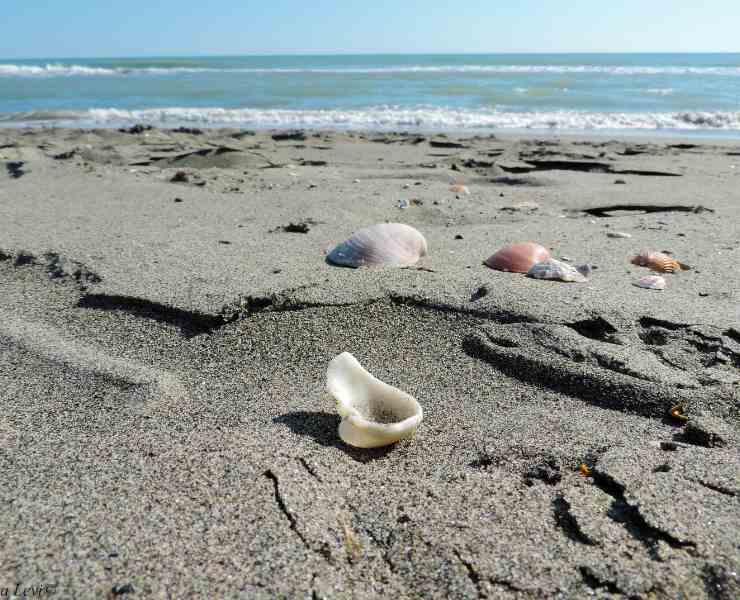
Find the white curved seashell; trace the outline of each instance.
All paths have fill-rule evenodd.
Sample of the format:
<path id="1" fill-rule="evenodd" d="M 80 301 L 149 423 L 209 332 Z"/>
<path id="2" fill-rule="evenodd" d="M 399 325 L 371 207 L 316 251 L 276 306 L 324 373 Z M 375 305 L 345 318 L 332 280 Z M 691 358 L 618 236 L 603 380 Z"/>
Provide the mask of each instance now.
<path id="1" fill-rule="evenodd" d="M 666 285 L 666 282 L 664 277 L 656 275 L 651 275 L 642 277 L 634 284 L 638 287 L 650 289 L 661 290 L 665 289 Z"/>
<path id="2" fill-rule="evenodd" d="M 413 436 L 423 418 L 423 411 L 418 402 L 410 395 L 377 379 L 364 369 L 351 353 L 344 352 L 330 361 L 327 372 L 327 388 L 337 401 L 337 409 L 342 419 L 339 428 L 339 435 L 344 442 L 355 447 L 370 448 L 388 445 Z"/>
<path id="3" fill-rule="evenodd" d="M 358 231 L 345 241 L 334 248 L 327 257 L 328 261 L 336 265 L 353 267 L 386 265 L 403 266 L 411 265 L 427 254 L 427 243 L 423 235 L 417 230 L 411 226 L 399 223 L 386 223 L 368 227 Z"/>
<path id="4" fill-rule="evenodd" d="M 571 265 L 555 259 L 550 259 L 540 262 L 532 266 L 527 273 L 528 276 L 536 279 L 557 280 L 568 282 L 582 283 L 587 281 L 587 277 L 576 268 Z"/>

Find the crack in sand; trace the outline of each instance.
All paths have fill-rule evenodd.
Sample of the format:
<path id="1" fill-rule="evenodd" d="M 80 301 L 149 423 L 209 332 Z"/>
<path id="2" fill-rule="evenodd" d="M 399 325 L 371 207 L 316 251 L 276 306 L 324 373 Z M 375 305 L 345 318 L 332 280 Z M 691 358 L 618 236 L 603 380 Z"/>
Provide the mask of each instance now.
<path id="1" fill-rule="evenodd" d="M 264 476 L 272 481 L 274 489 L 274 497 L 279 509 L 289 521 L 290 528 L 297 536 L 306 548 L 319 556 L 328 563 L 331 564 L 331 554 L 327 548 L 316 549 L 312 546 L 308 538 L 300 531 L 296 517 L 288 508 L 280 491 L 279 477 L 270 469 L 263 472 Z"/>
<path id="2" fill-rule="evenodd" d="M 715 484 L 710 483 L 704 480 L 698 479 L 690 479 L 690 481 L 694 481 L 699 484 L 709 489 L 724 495 L 734 497 L 738 494 L 734 490 Z"/>
<path id="3" fill-rule="evenodd" d="M 556 526 L 561 529 L 568 538 L 574 541 L 585 545 L 592 546 L 599 545 L 595 541 L 583 532 L 575 516 L 571 513 L 570 504 L 562 495 L 559 494 L 552 500 L 553 510 Z"/>
<path id="4" fill-rule="evenodd" d="M 176 326 L 187 339 L 205 333 L 211 333 L 230 322 L 225 318 L 195 311 L 190 311 L 132 296 L 102 294 L 86 294 L 77 303 L 76 308 L 93 309 L 107 311 L 120 311 L 139 317 L 165 323 Z"/>
<path id="5" fill-rule="evenodd" d="M 626 488 L 605 471 L 593 470 L 594 484 L 602 491 L 611 496 L 613 500 L 608 516 L 616 522 L 622 523 L 630 535 L 642 543 L 651 559 L 659 561 L 661 560 L 657 553 L 659 541 L 666 542 L 672 549 L 683 549 L 693 555 L 696 549 L 696 542 L 680 540 L 664 530 L 649 524 L 641 513 L 638 505 L 633 505 L 628 502 L 624 494 Z"/>
<path id="6" fill-rule="evenodd" d="M 638 204 L 615 204 L 598 207 L 583 209 L 579 211 L 598 218 L 608 218 L 618 216 L 610 213 L 621 212 L 638 212 L 642 214 L 673 212 L 680 212 L 697 214 L 705 212 L 715 213 L 715 211 L 700 205 L 660 205 Z M 614 173 L 627 174 L 635 174 L 627 171 L 614 171 Z"/>
<path id="7" fill-rule="evenodd" d="M 613 594 L 624 594 L 624 591 L 612 581 L 602 579 L 596 575 L 590 567 L 586 566 L 579 566 L 578 570 L 581 575 L 584 584 L 593 590 L 604 589 Z"/>
<path id="8" fill-rule="evenodd" d="M 310 465 L 307 460 L 302 457 L 297 457 L 297 460 L 310 475 L 320 482 L 322 482 L 321 478 L 314 470 Z"/>
<path id="9" fill-rule="evenodd" d="M 453 551 L 458 560 L 465 568 L 468 578 L 477 590 L 478 598 L 483 598 L 487 597 L 481 586 L 481 576 L 470 562 L 465 560 L 457 549 L 454 549 Z"/>

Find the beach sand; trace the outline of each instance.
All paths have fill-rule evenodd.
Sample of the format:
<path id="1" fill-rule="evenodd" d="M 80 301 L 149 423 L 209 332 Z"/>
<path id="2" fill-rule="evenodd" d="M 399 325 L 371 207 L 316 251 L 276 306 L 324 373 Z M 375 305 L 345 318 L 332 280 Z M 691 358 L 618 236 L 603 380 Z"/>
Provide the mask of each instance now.
<path id="1" fill-rule="evenodd" d="M 231 130 L 192 131 L 0 130 L 0 589 L 49 585 L 63 598 L 739 598 L 740 589 L 740 142 L 657 139 L 478 137 L 310 132 L 286 136 Z M 415 438 L 382 450 L 352 449 L 338 439 L 334 401 L 325 390 L 326 364 L 342 351 L 352 352 L 371 373 L 417 397 L 426 416 Z M 388 221 L 410 223 L 426 236 L 430 253 L 411 268 L 353 269 L 327 265 L 325 252 L 364 226 Z M 574 264 L 591 263 L 595 272 L 585 285 L 543 281 L 488 269 L 482 262 L 506 243 L 536 240 Z M 643 248 L 669 252 L 692 269 L 666 275 L 667 289 L 655 292 L 632 285 L 649 271 L 629 262 Z M 471 194 L 457 196 L 449 189 L 452 180 L 464 182 Z M 689 421 L 670 415 L 679 405 Z"/>

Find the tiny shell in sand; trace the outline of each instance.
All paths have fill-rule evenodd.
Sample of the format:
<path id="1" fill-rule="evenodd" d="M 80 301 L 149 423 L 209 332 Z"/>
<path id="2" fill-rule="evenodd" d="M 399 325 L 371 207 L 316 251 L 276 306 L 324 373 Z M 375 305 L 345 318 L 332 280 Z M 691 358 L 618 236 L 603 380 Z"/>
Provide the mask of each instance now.
<path id="1" fill-rule="evenodd" d="M 552 258 L 533 265 L 526 275 L 535 279 L 556 280 L 565 282 L 582 283 L 586 282 L 588 279 L 580 270 L 564 262 Z"/>
<path id="2" fill-rule="evenodd" d="M 412 396 L 376 378 L 363 368 L 351 353 L 344 352 L 330 361 L 327 372 L 327 389 L 337 401 L 337 409 L 342 419 L 339 426 L 339 436 L 346 443 L 352 446 L 363 448 L 371 448 L 389 445 L 414 436 L 417 429 L 423 418 L 422 408 Z"/>
<path id="3" fill-rule="evenodd" d="M 666 281 L 662 276 L 654 275 L 647 276 L 641 277 L 638 281 L 634 283 L 635 286 L 648 289 L 663 290 L 666 286 Z"/>
<path id="4" fill-rule="evenodd" d="M 450 191 L 455 192 L 453 193 L 460 194 L 469 195 L 470 193 L 469 189 L 465 185 L 459 184 L 455 184 L 450 187 Z"/>
<path id="5" fill-rule="evenodd" d="M 661 252 L 647 250 L 643 250 L 631 260 L 632 264 L 649 268 L 654 271 L 659 272 L 673 273 L 680 270 L 689 270 L 690 267 L 677 261 L 666 254 Z"/>
<path id="6" fill-rule="evenodd" d="M 416 229 L 408 225 L 397 223 L 386 223 L 368 227 L 356 232 L 348 239 L 335 247 L 327 256 L 327 260 L 335 265 L 351 267 L 374 266 L 407 266 L 415 264 L 419 259 L 427 254 L 427 243 L 423 235 Z"/>
<path id="7" fill-rule="evenodd" d="M 509 272 L 527 273 L 534 265 L 550 258 L 550 251 L 538 244 L 530 242 L 512 244 L 504 247 L 488 258 L 484 263 L 489 267 L 493 269 Z"/>

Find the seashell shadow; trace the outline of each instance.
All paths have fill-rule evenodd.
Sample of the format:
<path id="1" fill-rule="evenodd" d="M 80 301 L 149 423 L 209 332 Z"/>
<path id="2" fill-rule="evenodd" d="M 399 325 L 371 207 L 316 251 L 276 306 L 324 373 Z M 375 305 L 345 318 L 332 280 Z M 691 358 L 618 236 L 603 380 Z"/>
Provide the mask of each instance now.
<path id="1" fill-rule="evenodd" d="M 312 438 L 319 444 L 326 447 L 335 447 L 346 453 L 349 457 L 358 462 L 365 463 L 382 458 L 389 454 L 398 444 L 394 444 L 377 448 L 357 448 L 346 444 L 339 438 L 338 429 L 341 418 L 338 414 L 319 411 L 295 411 L 273 418 L 273 423 L 286 425 L 294 433 Z"/>

